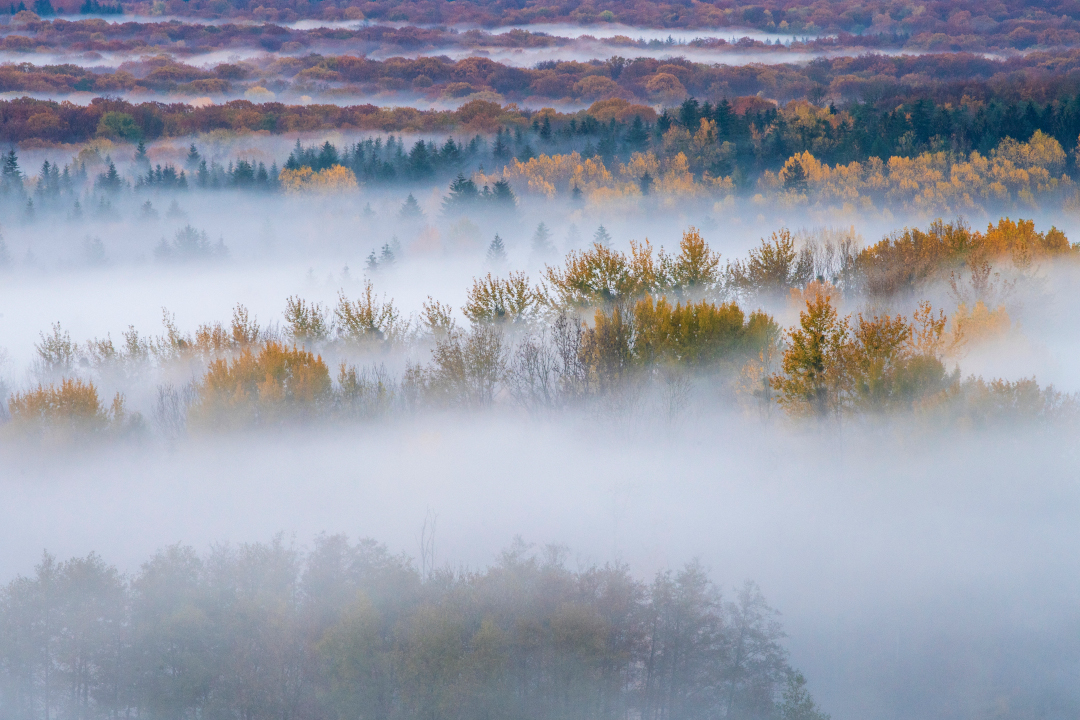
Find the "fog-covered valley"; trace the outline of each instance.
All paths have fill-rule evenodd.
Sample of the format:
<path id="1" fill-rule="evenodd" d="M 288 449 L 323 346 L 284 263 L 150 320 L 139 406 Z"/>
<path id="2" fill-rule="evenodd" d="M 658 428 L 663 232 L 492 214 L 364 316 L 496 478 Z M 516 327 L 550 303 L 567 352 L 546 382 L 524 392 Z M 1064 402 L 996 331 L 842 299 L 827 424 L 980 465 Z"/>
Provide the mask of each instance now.
<path id="1" fill-rule="evenodd" d="M 108 6 L 98 21 L 41 0 L 0 23 L 0 91 L 0 258 L 0 720 L 147 718 L 522 720 L 742 720 L 1070 718 L 1080 712 L 1078 574 L 1080 375 L 1079 101 L 1068 19 L 954 16 L 948 42 L 926 39 L 941 9 L 872 11 L 853 26 L 789 6 L 701 23 L 704 5 L 642 25 L 597 7 L 572 18 L 458 0 L 461 22 L 392 20 L 375 5 L 307 11 L 203 5 Z"/>

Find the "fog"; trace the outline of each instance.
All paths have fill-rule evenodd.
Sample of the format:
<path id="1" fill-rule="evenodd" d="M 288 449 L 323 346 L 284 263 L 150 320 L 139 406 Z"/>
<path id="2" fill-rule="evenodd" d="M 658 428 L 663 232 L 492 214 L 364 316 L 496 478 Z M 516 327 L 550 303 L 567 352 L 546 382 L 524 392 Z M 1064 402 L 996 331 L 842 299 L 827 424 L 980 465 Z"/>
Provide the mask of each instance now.
<path id="1" fill-rule="evenodd" d="M 62 559 L 95 553 L 132 576 L 159 549 L 179 542 L 204 553 L 221 544 L 267 541 L 279 534 L 303 548 L 323 533 L 375 538 L 393 551 L 419 557 L 425 520 L 437 516 L 436 565 L 460 571 L 489 567 L 518 536 L 534 547 L 563 545 L 574 568 L 623 561 L 639 579 L 698 559 L 728 595 L 750 578 L 781 613 L 791 664 L 805 673 L 817 704 L 837 720 L 912 718 L 1069 718 L 1080 714 L 1080 484 L 1080 453 L 1073 424 L 1024 420 L 978 425 L 925 421 L 915 414 L 874 415 L 813 423 L 740 406 L 725 375 L 680 388 L 650 388 L 609 403 L 534 414 L 507 402 L 474 411 L 443 408 L 349 420 L 323 419 L 274 427 L 164 434 L 154 425 L 156 392 L 164 382 L 198 382 L 206 363 L 184 376 L 151 370 L 124 387 L 81 366 L 72 371 L 125 396 L 149 426 L 145 436 L 54 447 L 0 438 L 0 585 L 33 572 L 45 550 Z M 335 193 L 209 190 L 84 193 L 78 215 L 71 198 L 30 212 L 9 202 L 0 220 L 7 262 L 0 264 L 0 387 L 6 396 L 50 381 L 34 362 L 54 322 L 79 345 L 134 328 L 145 338 L 163 334 L 162 310 L 188 335 L 203 323 L 226 322 L 240 303 L 265 327 L 280 331 L 288 297 L 334 305 L 339 295 L 359 297 L 368 282 L 415 324 L 427 301 L 448 302 L 459 325 L 473 279 L 522 271 L 535 284 L 570 251 L 588 248 L 602 225 L 614 250 L 628 252 L 634 240 L 673 252 L 692 225 L 726 263 L 742 260 L 774 231 L 789 227 L 803 244 L 819 233 L 848 233 L 863 248 L 906 226 L 925 228 L 935 217 L 882 208 L 843 214 L 815 207 L 771 205 L 751 199 L 624 197 L 607 202 L 548 200 L 519 186 L 515 209 L 449 214 L 443 205 L 450 176 L 423 182 L 398 182 Z M 1074 259 L 1035 263 L 994 277 L 1010 326 L 948 359 L 965 376 L 1037 381 L 1066 393 L 1080 393 L 1080 273 Z M 151 143 L 147 162 L 182 166 L 192 141 L 208 162 L 254 161 L 281 167 L 295 143 L 346 145 L 369 135 L 347 132 L 280 136 L 216 134 Z M 839 303 L 842 313 L 912 313 L 921 299 L 953 316 L 960 293 L 942 279 L 878 306 L 853 293 Z M 350 355 L 327 345 L 327 359 L 383 363 L 397 374 L 405 362 L 430 362 L 431 346 L 418 343 L 407 351 Z M 763 295 L 740 301 L 747 313 L 761 307 L 785 329 L 797 325 L 801 308 L 787 297 Z M 111 159 L 129 180 L 137 168 L 129 145 L 101 143 L 88 168 L 92 179 Z M 216 249 L 187 262 L 169 258 L 169 242 L 188 225 Z M 75 163 L 79 147 L 21 147 L 22 167 Z M 1055 225 L 1076 243 L 1080 230 L 1074 211 L 1026 212 L 1041 233 Z M 538 258 L 531 243 L 540 222 L 550 230 L 554 254 Z M 529 26 L 546 32 L 604 37 L 594 28 Z M 1006 214 L 993 208 L 966 219 L 977 230 Z M 496 264 L 489 251 L 496 234 L 505 242 L 505 259 Z M 401 210 L 412 194 L 424 215 L 410 220 Z M 386 247 L 393 263 L 372 263 Z"/>
<path id="2" fill-rule="evenodd" d="M 1046 717 L 1065 717 L 1077 710 L 1077 562 L 1078 462 L 1075 445 L 1060 437 L 1012 431 L 1005 437 L 943 437 L 907 443 L 878 432 L 853 429 L 836 436 L 767 430 L 739 418 L 707 416 L 679 427 L 617 427 L 592 422 L 532 423 L 505 417 L 466 420 L 442 418 L 409 425 L 196 442 L 166 452 L 126 449 L 9 466 L 0 521 L 4 577 L 30 570 L 43 547 L 63 557 L 95 550 L 130 572 L 155 549 L 177 541 L 204 548 L 215 542 L 244 542 L 284 531 L 304 544 L 321 531 L 376 537 L 415 556 L 425 515 L 438 514 L 437 561 L 453 566 L 483 567 L 518 534 L 529 542 L 566 544 L 577 562 L 621 560 L 642 576 L 698 557 L 721 583 L 754 578 L 783 616 L 793 663 L 807 674 L 818 701 L 836 718 L 977 717 L 1004 705 L 1006 718 L 1045 708 Z"/>

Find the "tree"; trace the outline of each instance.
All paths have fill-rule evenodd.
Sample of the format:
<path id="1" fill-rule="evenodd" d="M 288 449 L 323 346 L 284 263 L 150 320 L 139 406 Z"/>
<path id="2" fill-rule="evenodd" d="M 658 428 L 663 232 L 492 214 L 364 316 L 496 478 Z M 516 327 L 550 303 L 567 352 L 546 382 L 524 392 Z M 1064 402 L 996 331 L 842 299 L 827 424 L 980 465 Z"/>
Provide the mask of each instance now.
<path id="1" fill-rule="evenodd" d="M 506 264 L 507 260 L 504 243 L 500 236 L 496 233 L 494 238 L 487 251 L 486 258 L 487 263 L 494 267 L 500 267 Z"/>
<path id="2" fill-rule="evenodd" d="M 639 187 L 643 196 L 647 196 L 651 194 L 654 183 L 654 181 L 648 170 L 639 178 Z"/>
<path id="3" fill-rule="evenodd" d="M 537 259 L 543 259 L 548 258 L 554 255 L 557 250 L 551 240 L 551 233 L 543 221 L 537 227 L 531 242 L 532 252 L 533 257 Z"/>
<path id="4" fill-rule="evenodd" d="M 15 148 L 13 146 L 3 157 L 2 165 L 0 165 L 0 192 L 7 194 L 11 193 L 22 194 L 24 190 L 23 186 L 22 177 Z"/>
<path id="5" fill-rule="evenodd" d="M 475 206 L 480 198 L 480 194 L 474 181 L 459 173 L 455 179 L 451 182 L 448 195 L 442 202 L 444 214 L 451 215 L 460 214 Z"/>
<path id="6" fill-rule="evenodd" d="M 796 192 L 805 192 L 808 186 L 807 175 L 802 163 L 798 160 L 794 158 L 786 164 L 782 172 L 784 176 L 783 183 L 783 188 Z"/>
<path id="7" fill-rule="evenodd" d="M 807 681 L 801 672 L 793 672 L 789 676 L 783 691 L 782 699 L 779 707 L 781 720 L 830 720 L 830 716 L 820 711 L 809 692 L 807 688 Z"/>
<path id="8" fill-rule="evenodd" d="M 117 192 L 125 185 L 124 181 L 119 174 L 114 163 L 110 160 L 108 164 L 108 170 L 100 174 L 95 182 L 95 188 L 102 191 L 109 192 Z"/>
<path id="9" fill-rule="evenodd" d="M 595 244 L 606 248 L 610 247 L 612 238 L 604 226 L 600 225 L 594 234 L 594 238 L 593 239 Z"/>
<path id="10" fill-rule="evenodd" d="M 190 170 L 194 170 L 200 166 L 201 156 L 197 149 L 196 145 L 192 143 L 189 148 L 185 161 L 186 167 Z"/>
<path id="11" fill-rule="evenodd" d="M 492 184 L 492 202 L 495 207 L 504 210 L 512 210 L 516 208 L 517 200 L 509 183 L 505 180 L 498 180 Z"/>
<path id="12" fill-rule="evenodd" d="M 792 413 L 823 417 L 841 412 L 843 386 L 846 376 L 844 367 L 849 331 L 848 322 L 839 318 L 836 310 L 823 293 L 807 302 L 806 309 L 800 313 L 800 327 L 789 334 L 789 344 L 782 361 L 782 373 L 773 377 L 772 385 L 779 393 L 778 402 Z"/>
<path id="13" fill-rule="evenodd" d="M 399 219 L 407 221 L 416 221 L 425 219 L 425 215 L 412 193 L 410 193 L 399 211 Z"/>

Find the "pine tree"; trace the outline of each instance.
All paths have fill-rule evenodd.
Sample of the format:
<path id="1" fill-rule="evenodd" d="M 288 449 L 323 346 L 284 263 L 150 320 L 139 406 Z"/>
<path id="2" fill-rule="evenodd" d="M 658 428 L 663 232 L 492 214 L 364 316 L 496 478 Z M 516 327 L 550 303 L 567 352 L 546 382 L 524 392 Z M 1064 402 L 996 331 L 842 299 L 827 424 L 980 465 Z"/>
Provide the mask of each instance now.
<path id="1" fill-rule="evenodd" d="M 612 238 L 604 226 L 600 225 L 594 235 L 594 243 L 606 248 L 611 246 L 610 245 Z"/>
<path id="2" fill-rule="evenodd" d="M 532 239 L 532 253 L 535 258 L 548 258 L 555 254 L 555 248 L 551 241 L 551 234 L 545 223 L 541 222 L 538 226 Z"/>
<path id="3" fill-rule="evenodd" d="M 642 195 L 646 196 L 650 195 L 655 181 L 647 170 L 641 177 L 639 181 L 639 185 Z"/>
<path id="4" fill-rule="evenodd" d="M 397 260 L 390 244 L 384 244 L 381 250 L 379 261 L 380 266 L 388 268 L 393 266 Z"/>
<path id="5" fill-rule="evenodd" d="M 136 164 L 149 166 L 149 160 L 147 155 L 146 148 L 144 141 L 140 140 L 136 149 L 133 159 Z"/>
<path id="6" fill-rule="evenodd" d="M 504 209 L 512 209 L 516 208 L 516 198 L 509 183 L 505 180 L 499 180 L 492 184 L 492 200 L 497 207 Z"/>
<path id="7" fill-rule="evenodd" d="M 399 212 L 399 218 L 402 220 L 422 220 L 425 216 L 423 212 L 414 196 L 410 193 Z"/>
<path id="8" fill-rule="evenodd" d="M 366 269 L 369 274 L 377 273 L 379 269 L 379 262 L 375 250 L 372 250 L 367 259 L 366 264 Z"/>
<path id="9" fill-rule="evenodd" d="M 798 192 L 802 192 L 806 190 L 808 185 L 805 170 L 801 162 L 796 160 L 788 165 L 785 169 L 785 176 L 784 185 L 785 189 Z"/>
<path id="10" fill-rule="evenodd" d="M 448 196 L 444 199 L 442 204 L 444 213 L 451 214 L 462 212 L 467 208 L 475 204 L 480 197 L 479 192 L 473 180 L 467 178 L 460 172 L 450 185 Z"/>
<path id="11" fill-rule="evenodd" d="M 113 162 L 109 160 L 107 171 L 99 175 L 95 183 L 96 189 L 102 190 L 108 192 L 115 192 L 119 190 L 124 183 L 118 172 Z"/>
<path id="12" fill-rule="evenodd" d="M 198 168 L 201 158 L 201 157 L 194 143 L 189 146 L 189 151 L 186 158 L 186 167 L 191 170 Z"/>
<path id="13" fill-rule="evenodd" d="M 583 193 L 579 186 L 575 184 L 572 189 L 572 201 L 575 205 L 579 205 L 583 203 Z"/>
<path id="14" fill-rule="evenodd" d="M 486 256 L 487 263 L 494 267 L 499 267 L 505 265 L 507 258 L 504 243 L 500 236 L 496 233 L 494 238 L 488 249 Z"/>
<path id="15" fill-rule="evenodd" d="M 3 157 L 2 165 L 0 163 L 0 192 L 12 192 L 21 193 L 23 190 L 22 179 L 22 174 L 19 166 L 18 159 L 15 149 L 12 147 Z"/>

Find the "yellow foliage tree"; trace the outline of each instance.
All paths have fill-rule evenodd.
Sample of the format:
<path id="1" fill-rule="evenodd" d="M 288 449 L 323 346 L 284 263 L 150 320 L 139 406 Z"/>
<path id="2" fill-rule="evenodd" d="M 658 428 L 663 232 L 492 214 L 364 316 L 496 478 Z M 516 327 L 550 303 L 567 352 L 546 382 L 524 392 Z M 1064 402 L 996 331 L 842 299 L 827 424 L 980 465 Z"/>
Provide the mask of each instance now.
<path id="1" fill-rule="evenodd" d="M 302 167 L 295 170 L 283 169 L 278 176 L 281 186 L 285 191 L 293 193 L 306 192 L 312 192 L 333 193 L 355 191 L 359 186 L 354 173 L 349 169 L 340 165 L 335 165 L 315 173 L 310 167 Z"/>
<path id="2" fill-rule="evenodd" d="M 331 382 L 328 369 L 321 357 L 294 347 L 288 347 L 277 342 L 268 342 L 256 353 L 246 347 L 236 359 L 219 359 L 212 362 L 197 389 L 197 398 L 189 413 L 189 418 L 195 426 L 206 428 L 225 427 L 239 427 L 279 423 L 292 418 L 311 418 L 330 396 Z"/>

